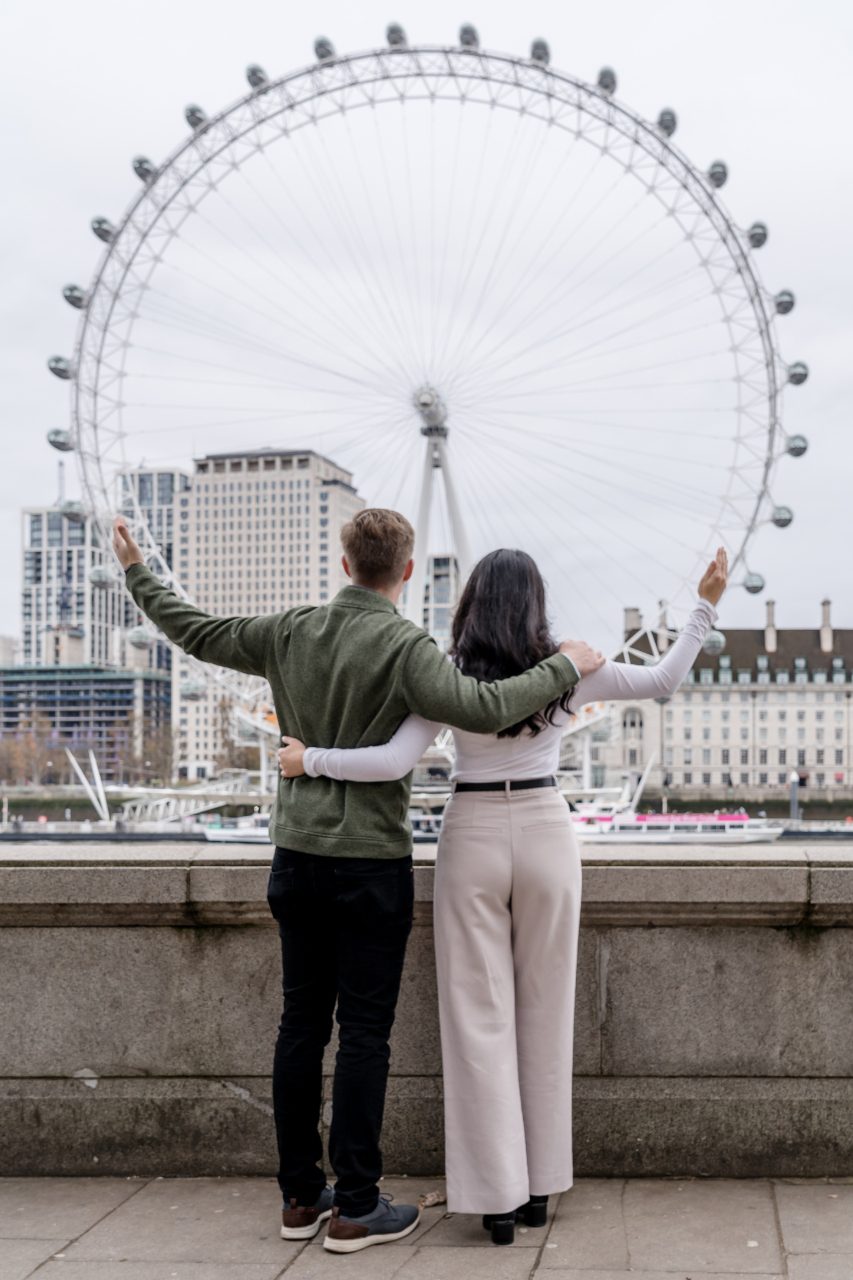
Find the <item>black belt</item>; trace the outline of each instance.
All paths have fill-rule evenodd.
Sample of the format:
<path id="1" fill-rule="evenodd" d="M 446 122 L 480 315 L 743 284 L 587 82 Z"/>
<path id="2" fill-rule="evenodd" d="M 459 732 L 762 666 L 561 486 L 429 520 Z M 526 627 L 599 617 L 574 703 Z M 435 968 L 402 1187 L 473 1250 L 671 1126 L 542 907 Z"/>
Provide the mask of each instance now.
<path id="1" fill-rule="evenodd" d="M 454 787 L 454 792 L 496 792 L 548 788 L 558 786 L 555 776 L 550 776 L 526 780 L 498 782 L 481 782 L 477 783 L 465 782 L 455 782 Z"/>

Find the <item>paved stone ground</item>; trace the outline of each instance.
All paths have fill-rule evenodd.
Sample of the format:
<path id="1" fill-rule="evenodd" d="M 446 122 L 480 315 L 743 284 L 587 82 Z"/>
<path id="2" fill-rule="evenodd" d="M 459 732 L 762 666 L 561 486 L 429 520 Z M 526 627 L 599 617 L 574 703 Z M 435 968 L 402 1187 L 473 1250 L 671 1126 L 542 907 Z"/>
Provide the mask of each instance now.
<path id="1" fill-rule="evenodd" d="M 47 1178 L 0 1180 L 0 1280 L 300 1280 L 554 1280 L 853 1280 L 853 1180 L 586 1180 L 552 1203 L 548 1228 L 517 1232 L 515 1246 L 495 1249 L 474 1217 L 446 1214 L 441 1206 L 424 1210 L 421 1226 L 405 1243 L 374 1248 L 347 1257 L 327 1254 L 321 1247 L 322 1235 L 304 1246 L 285 1243 L 278 1236 L 276 1183 L 267 1179 L 185 1179 Z M 442 1188 L 438 1180 L 388 1178 L 383 1189 L 404 1201 Z"/>

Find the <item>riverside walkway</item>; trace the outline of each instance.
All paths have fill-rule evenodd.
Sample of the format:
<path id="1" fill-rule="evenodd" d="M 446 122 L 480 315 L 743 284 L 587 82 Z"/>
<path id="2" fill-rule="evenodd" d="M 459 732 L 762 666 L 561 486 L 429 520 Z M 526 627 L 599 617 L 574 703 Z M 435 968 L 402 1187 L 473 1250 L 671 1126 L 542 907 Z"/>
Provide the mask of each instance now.
<path id="1" fill-rule="evenodd" d="M 307 1244 L 286 1243 L 278 1235 L 279 1198 L 273 1179 L 0 1178 L 0 1280 L 368 1280 L 641 1280 L 853 1280 L 853 1178 L 822 1180 L 593 1179 L 580 1181 L 571 1192 L 552 1198 L 550 1221 L 545 1230 L 518 1230 L 513 1247 L 495 1248 L 472 1216 L 448 1215 L 441 1204 L 425 1209 L 420 1227 L 404 1242 L 342 1257 L 328 1254 L 321 1248 L 322 1234 Z M 439 1179 L 387 1178 L 382 1190 L 407 1201 L 444 1191 Z"/>

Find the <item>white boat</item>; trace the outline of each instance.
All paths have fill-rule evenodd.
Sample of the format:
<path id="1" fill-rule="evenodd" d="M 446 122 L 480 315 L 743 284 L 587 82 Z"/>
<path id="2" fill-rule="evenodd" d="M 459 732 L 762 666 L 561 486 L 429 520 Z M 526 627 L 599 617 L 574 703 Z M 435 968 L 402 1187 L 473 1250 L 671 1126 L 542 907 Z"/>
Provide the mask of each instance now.
<path id="1" fill-rule="evenodd" d="M 270 845 L 269 829 L 270 813 L 256 813 L 247 817 L 243 817 L 217 825 L 205 825 L 204 834 L 206 840 L 217 843 L 259 844 Z"/>
<path id="2" fill-rule="evenodd" d="M 572 819 L 581 842 L 599 843 L 650 844 L 736 844 L 773 842 L 780 837 L 784 829 L 783 824 L 770 822 L 766 817 L 752 818 L 743 810 L 688 813 L 638 813 L 637 809 L 654 761 L 654 756 L 648 762 L 633 794 L 628 783 L 614 799 L 612 791 L 574 792 L 564 786 L 563 793 L 572 810 Z"/>
<path id="3" fill-rule="evenodd" d="M 763 818 L 752 818 L 743 813 L 707 813 L 641 814 L 627 812 L 601 815 L 574 813 L 573 819 L 580 841 L 593 843 L 670 844 L 735 844 L 772 842 L 781 837 L 784 827 Z"/>

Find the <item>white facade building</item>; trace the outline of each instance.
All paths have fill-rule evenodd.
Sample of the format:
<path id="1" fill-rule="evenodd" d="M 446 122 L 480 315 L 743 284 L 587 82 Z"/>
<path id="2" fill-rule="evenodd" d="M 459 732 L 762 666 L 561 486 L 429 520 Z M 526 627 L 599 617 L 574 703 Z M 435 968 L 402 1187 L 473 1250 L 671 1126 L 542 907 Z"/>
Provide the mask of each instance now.
<path id="1" fill-rule="evenodd" d="M 251 615 L 277 612 L 305 603 L 321 604 L 331 599 L 346 581 L 341 565 L 340 530 L 364 504 L 352 485 L 352 474 L 312 450 L 262 450 L 209 455 L 197 460 L 189 491 L 178 493 L 175 548 L 177 576 L 199 607 L 218 615 Z M 211 776 L 224 747 L 220 698 L 212 690 L 189 698 L 180 692 L 191 688 L 193 681 L 190 665 L 178 655 L 173 668 L 173 724 L 179 777 L 195 779 Z"/>
<path id="2" fill-rule="evenodd" d="M 592 745 L 594 781 L 598 786 L 626 774 L 637 777 L 653 752 L 658 762 L 648 782 L 651 793 L 665 791 L 678 802 L 708 799 L 733 802 L 786 797 L 793 770 L 814 797 L 848 799 L 853 790 L 853 632 L 832 627 L 830 601 L 822 602 L 821 626 L 811 629 L 777 628 L 774 602 L 767 602 L 764 629 L 727 629 L 722 653 L 701 653 L 687 679 L 669 701 L 616 705 L 612 710 L 610 735 L 602 734 Z"/>

